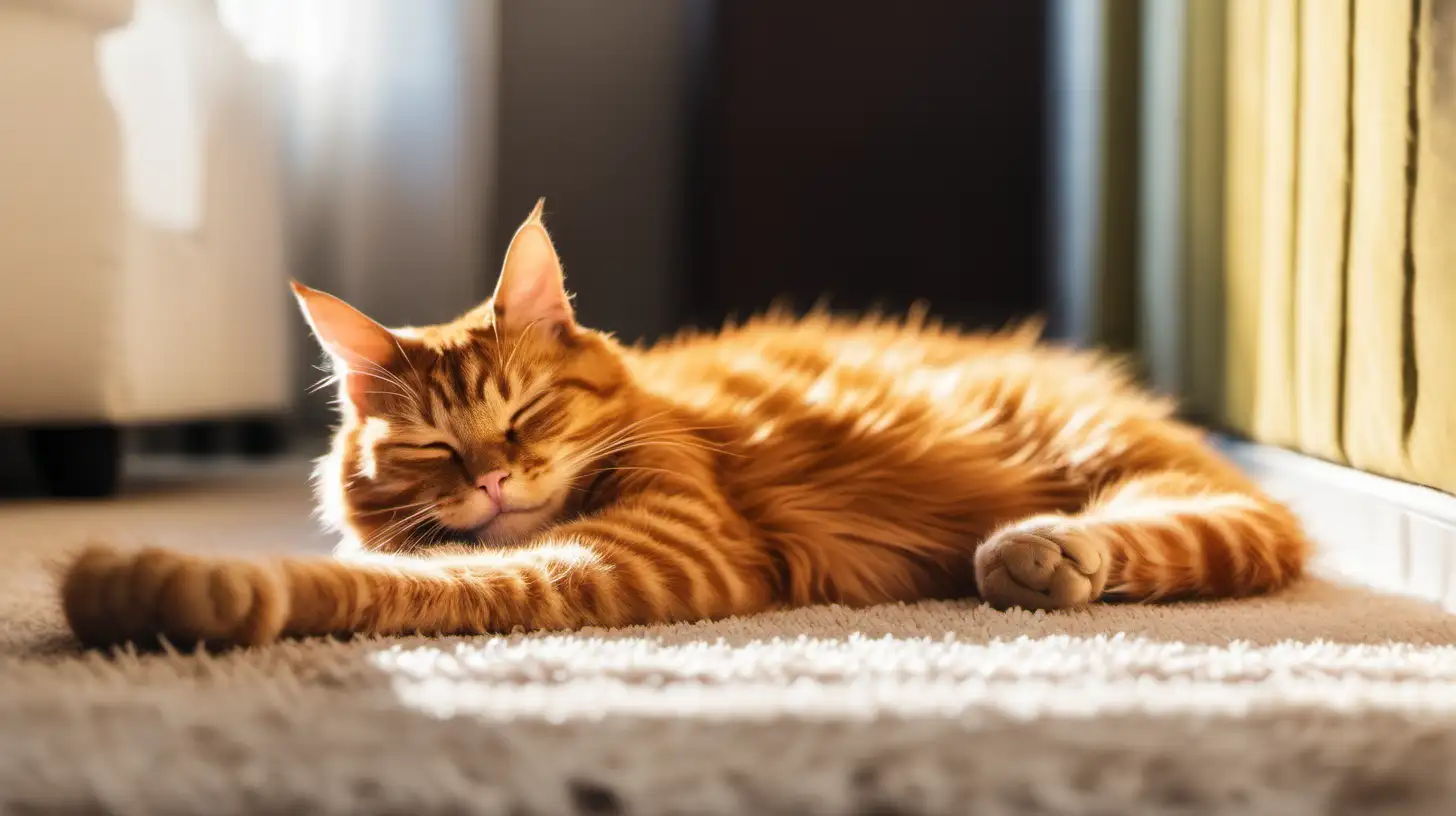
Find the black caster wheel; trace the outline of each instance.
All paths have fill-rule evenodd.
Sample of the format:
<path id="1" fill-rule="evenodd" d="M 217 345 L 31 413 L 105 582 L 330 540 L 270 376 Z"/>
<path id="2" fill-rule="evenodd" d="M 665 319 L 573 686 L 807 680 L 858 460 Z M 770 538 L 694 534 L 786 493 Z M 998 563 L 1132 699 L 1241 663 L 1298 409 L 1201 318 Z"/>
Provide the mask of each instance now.
<path id="1" fill-rule="evenodd" d="M 114 495 L 119 488 L 122 472 L 122 433 L 118 427 L 107 425 L 62 426 L 31 429 L 27 434 L 30 455 L 48 493 L 61 498 L 100 498 Z"/>
<path id="2" fill-rule="evenodd" d="M 219 421 L 194 421 L 181 425 L 179 431 L 179 442 L 181 451 L 184 455 L 192 457 L 214 457 L 222 455 L 227 448 L 226 431 L 226 423 Z"/>
<path id="3" fill-rule="evenodd" d="M 277 456 L 284 452 L 287 446 L 287 434 L 282 420 L 270 418 L 245 419 L 238 424 L 238 450 L 242 455 L 252 458 L 269 458 Z"/>

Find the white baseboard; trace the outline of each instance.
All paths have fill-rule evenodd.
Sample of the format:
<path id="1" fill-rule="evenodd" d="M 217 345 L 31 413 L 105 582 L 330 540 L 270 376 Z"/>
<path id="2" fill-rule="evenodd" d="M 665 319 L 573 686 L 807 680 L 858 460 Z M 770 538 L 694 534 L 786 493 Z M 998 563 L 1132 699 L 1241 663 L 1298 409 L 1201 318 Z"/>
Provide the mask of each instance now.
<path id="1" fill-rule="evenodd" d="M 1320 549 L 1317 568 L 1383 590 L 1428 599 L 1456 612 L 1456 496 L 1330 463 L 1281 449 L 1224 439 L 1223 449 L 1274 496 L 1296 511 Z"/>

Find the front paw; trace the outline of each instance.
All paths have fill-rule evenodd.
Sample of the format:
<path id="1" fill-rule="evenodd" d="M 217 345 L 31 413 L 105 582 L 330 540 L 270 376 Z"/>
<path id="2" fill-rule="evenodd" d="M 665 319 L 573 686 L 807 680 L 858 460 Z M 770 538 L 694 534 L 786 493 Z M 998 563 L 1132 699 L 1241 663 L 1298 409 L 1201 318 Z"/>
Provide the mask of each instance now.
<path id="1" fill-rule="evenodd" d="M 68 568 L 61 586 L 63 610 L 73 632 L 85 645 L 100 647 L 130 642 L 149 646 L 163 638 L 177 646 L 203 642 L 221 646 L 258 644 L 278 638 L 288 613 L 288 600 L 283 582 L 276 573 L 258 564 L 203 558 L 153 548 L 127 553 L 96 545 L 83 552 Z"/>
<path id="2" fill-rule="evenodd" d="M 1072 520 L 1057 518 L 1033 520 L 999 532 L 979 547 L 974 556 L 975 575 L 980 595 L 989 605 L 1002 610 L 1017 606 L 1027 609 L 1055 610 L 1084 606 L 1100 597 L 1106 585 L 1110 562 L 1106 546 Z"/>

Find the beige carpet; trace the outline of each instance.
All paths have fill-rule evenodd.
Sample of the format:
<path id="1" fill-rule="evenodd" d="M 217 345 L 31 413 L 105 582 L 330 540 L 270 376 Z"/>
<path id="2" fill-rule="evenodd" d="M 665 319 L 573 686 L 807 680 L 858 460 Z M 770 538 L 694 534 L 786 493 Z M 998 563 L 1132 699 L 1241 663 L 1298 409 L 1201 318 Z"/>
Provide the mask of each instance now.
<path id="1" fill-rule="evenodd" d="M 81 655 L 65 636 L 44 565 L 91 536 L 204 550 L 272 551 L 327 548 L 311 521 L 302 468 L 286 465 L 195 474 L 152 468 L 129 498 L 114 503 L 0 503 L 0 812 L 661 813 L 1241 813 L 1450 813 L 1456 796 L 1456 619 L 1433 605 L 1316 581 L 1279 597 L 1239 603 L 1100 608 L 1076 614 L 998 614 L 971 602 L 888 607 L 859 612 L 824 608 L 702 625 L 525 637 L 297 643 L 225 655 Z"/>

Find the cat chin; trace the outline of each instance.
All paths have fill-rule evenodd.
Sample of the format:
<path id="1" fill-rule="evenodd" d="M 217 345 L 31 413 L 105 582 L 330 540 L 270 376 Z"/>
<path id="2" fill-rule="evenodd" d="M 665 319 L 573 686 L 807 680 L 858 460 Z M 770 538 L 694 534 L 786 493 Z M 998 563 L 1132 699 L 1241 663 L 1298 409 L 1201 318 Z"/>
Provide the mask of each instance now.
<path id="1" fill-rule="evenodd" d="M 547 525 L 550 520 L 550 515 L 544 507 L 531 510 L 502 513 L 481 527 L 466 533 L 465 537 L 480 546 L 489 547 L 500 547 L 518 544 Z"/>

